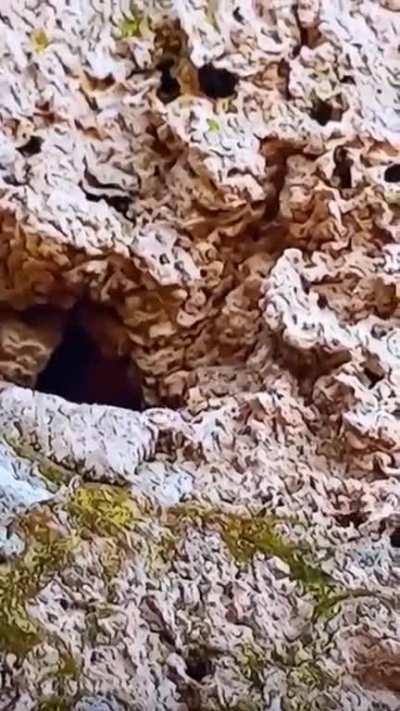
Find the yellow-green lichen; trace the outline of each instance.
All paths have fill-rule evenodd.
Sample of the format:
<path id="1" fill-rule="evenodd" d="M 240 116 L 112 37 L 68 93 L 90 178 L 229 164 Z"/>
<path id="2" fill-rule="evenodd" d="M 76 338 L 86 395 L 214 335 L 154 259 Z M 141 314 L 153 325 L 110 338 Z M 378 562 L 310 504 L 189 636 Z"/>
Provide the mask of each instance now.
<path id="1" fill-rule="evenodd" d="M 133 499 L 125 489 L 116 486 L 95 484 L 82 486 L 76 489 L 67 505 L 67 509 L 79 530 L 84 533 L 93 533 L 100 536 L 121 538 L 143 518 Z"/>
<path id="2" fill-rule="evenodd" d="M 61 685 L 67 680 L 72 680 L 78 682 L 80 675 L 80 669 L 76 659 L 69 650 L 65 650 L 60 653 L 59 663 L 57 673 L 56 671 L 56 676 Z"/>
<path id="3" fill-rule="evenodd" d="M 28 602 L 36 596 L 51 580 L 54 576 L 65 564 L 72 550 L 72 543 L 71 538 L 64 537 L 54 528 L 49 527 L 47 517 L 34 513 L 26 516 L 21 524 L 21 528 L 26 532 L 28 544 L 25 554 L 15 562 L 9 564 L 0 568 L 0 650 L 11 652 L 17 655 L 23 655 L 35 646 L 42 638 L 42 632 L 37 624 L 29 615 L 26 608 Z"/>
<path id="4" fill-rule="evenodd" d="M 320 666 L 316 661 L 311 660 L 299 665 L 292 670 L 290 675 L 291 677 L 290 682 L 295 684 L 296 689 L 296 693 L 299 693 L 298 688 L 301 684 L 306 690 L 308 692 L 315 689 L 321 691 L 334 687 L 337 683 L 334 677 Z"/>
<path id="5" fill-rule="evenodd" d="M 71 711 L 74 706 L 75 699 L 67 697 L 55 695 L 50 697 L 44 698 L 40 700 L 37 707 L 37 711 Z"/>
<path id="6" fill-rule="evenodd" d="M 207 119 L 208 129 L 210 132 L 217 133 L 220 131 L 220 125 L 216 120 L 212 119 Z"/>
<path id="7" fill-rule="evenodd" d="M 198 523 L 217 529 L 231 554 L 240 565 L 247 565 L 257 553 L 279 558 L 288 567 L 291 577 L 301 585 L 305 591 L 312 594 L 316 602 L 316 609 L 322 611 L 329 608 L 331 603 L 335 601 L 339 595 L 346 594 L 343 590 L 339 590 L 337 584 L 313 562 L 311 552 L 308 547 L 288 540 L 279 530 L 279 525 L 283 522 L 276 518 L 261 515 L 247 516 L 225 513 L 194 506 L 177 507 L 173 512 L 173 520 L 180 525 L 185 522 Z"/>
<path id="8" fill-rule="evenodd" d="M 32 33 L 32 38 L 34 46 L 36 52 L 41 53 L 45 51 L 49 45 L 49 40 L 44 30 L 39 28 Z"/>
<path id="9" fill-rule="evenodd" d="M 72 700 L 79 693 L 80 669 L 76 659 L 63 642 L 57 635 L 48 635 L 47 640 L 57 651 L 58 657 L 55 667 L 47 669 L 44 679 L 52 680 L 53 694 L 49 697 L 42 699 L 42 703 L 46 704 L 59 703 Z"/>
<path id="10" fill-rule="evenodd" d="M 263 703 L 250 700 L 246 699 L 247 700 L 240 700 L 233 705 L 229 705 L 218 703 L 218 711 L 263 711 L 264 707 Z"/>
<path id="11" fill-rule="evenodd" d="M 106 545 L 99 555 L 99 561 L 101 565 L 106 582 L 113 580 L 120 572 L 125 556 L 125 552 L 120 545 L 118 540 L 108 540 Z"/>
<path id="12" fill-rule="evenodd" d="M 265 654 L 262 654 L 260 650 L 249 644 L 242 646 L 240 662 L 240 668 L 243 674 L 252 684 L 255 688 L 262 689 L 264 685 L 264 671 L 266 664 Z"/>
<path id="13" fill-rule="evenodd" d="M 61 468 L 51 464 L 47 465 L 38 463 L 38 470 L 40 475 L 48 482 L 58 488 L 64 483 L 68 483 L 68 479 L 72 477 L 72 473 L 66 476 L 64 471 Z"/>
<path id="14" fill-rule="evenodd" d="M 141 30 L 141 24 L 143 20 L 143 16 L 132 2 L 129 16 L 125 17 L 121 22 L 119 26 L 120 35 L 122 39 L 128 39 L 138 37 L 140 37 L 142 33 Z"/>
<path id="15" fill-rule="evenodd" d="M 4 437 L 4 442 L 10 447 L 17 457 L 26 460 L 35 467 L 39 475 L 45 480 L 46 484 L 50 484 L 49 488 L 56 491 L 63 483 L 67 484 L 75 473 L 62 466 L 55 463 L 52 460 L 41 453 L 34 450 L 33 447 L 9 437 Z"/>

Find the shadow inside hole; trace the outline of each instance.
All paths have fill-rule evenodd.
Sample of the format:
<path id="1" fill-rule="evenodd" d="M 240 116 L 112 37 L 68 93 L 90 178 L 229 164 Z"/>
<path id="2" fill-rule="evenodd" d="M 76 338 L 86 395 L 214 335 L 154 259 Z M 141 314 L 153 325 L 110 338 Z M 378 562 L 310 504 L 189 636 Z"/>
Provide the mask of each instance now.
<path id="1" fill-rule="evenodd" d="M 174 64 L 174 60 L 167 58 L 159 63 L 158 68 L 160 71 L 160 84 L 157 90 L 157 96 L 164 104 L 170 103 L 180 96 L 181 92 L 181 88 L 179 82 L 173 74 Z"/>
<path id="2" fill-rule="evenodd" d="M 224 68 L 217 68 L 210 63 L 202 66 L 198 71 L 198 75 L 199 85 L 202 92 L 211 99 L 226 98 L 234 94 L 238 80 L 238 76 Z"/>
<path id="3" fill-rule="evenodd" d="M 394 164 L 386 168 L 384 175 L 384 180 L 387 182 L 391 183 L 400 182 L 400 163 L 398 164 Z"/>
<path id="4" fill-rule="evenodd" d="M 207 676 L 211 675 L 212 669 L 212 664 L 210 659 L 205 654 L 201 654 L 196 652 L 192 652 L 189 656 L 186 661 L 186 669 L 188 676 L 199 683 Z"/>
<path id="5" fill-rule="evenodd" d="M 390 542 L 392 547 L 396 548 L 400 548 L 400 528 L 395 528 L 390 535 Z"/>
<path id="6" fill-rule="evenodd" d="M 364 374 L 367 386 L 370 389 L 374 388 L 376 384 L 380 382 L 383 378 L 383 374 L 380 373 L 372 369 L 371 367 L 365 366 L 363 373 Z"/>
<path id="7" fill-rule="evenodd" d="M 334 156 L 335 168 L 333 172 L 333 176 L 338 182 L 340 189 L 352 189 L 352 175 L 351 173 L 352 161 L 349 157 L 345 148 L 340 146 L 335 149 Z"/>
<path id="8" fill-rule="evenodd" d="M 339 526 L 346 528 L 350 527 L 352 525 L 357 529 L 364 523 L 367 521 L 367 515 L 361 511 L 353 511 L 345 514 L 341 513 L 335 514 L 334 518 Z"/>
<path id="9" fill-rule="evenodd" d="M 316 121 L 323 126 L 327 125 L 328 122 L 333 121 L 340 121 L 343 111 L 338 107 L 333 106 L 328 102 L 315 97 L 313 103 L 310 113 L 311 118 Z"/>
<path id="10" fill-rule="evenodd" d="M 136 364 L 128 357 L 106 357 L 99 347 L 83 327 L 73 312 L 65 330 L 61 342 L 52 354 L 46 366 L 37 377 L 36 390 L 49 394 L 57 395 L 77 404 L 96 404 L 112 406 L 141 412 L 146 406 L 143 393 L 141 374 Z"/>
<path id="11" fill-rule="evenodd" d="M 43 142 L 43 139 L 38 136 L 32 136 L 24 145 L 19 147 L 18 150 L 23 156 L 27 158 L 40 153 Z"/>

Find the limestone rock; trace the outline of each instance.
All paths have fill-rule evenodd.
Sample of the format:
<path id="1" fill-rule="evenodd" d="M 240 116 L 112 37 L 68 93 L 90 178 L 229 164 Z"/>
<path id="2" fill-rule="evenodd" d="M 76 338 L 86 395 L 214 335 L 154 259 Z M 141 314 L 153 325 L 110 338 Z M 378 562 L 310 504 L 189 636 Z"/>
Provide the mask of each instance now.
<path id="1" fill-rule="evenodd" d="M 247 0 L 174 0 L 38 3 L 14 0 L 0 9 L 0 424 L 0 708 L 20 711 L 60 709 L 134 711 L 395 710 L 399 709 L 400 423 L 400 260 L 399 237 L 400 181 L 398 87 L 400 8 L 395 0 L 276 0 L 266 3 Z M 140 413 L 99 405 L 78 405 L 35 390 L 36 378 L 61 340 L 70 309 L 83 300 L 90 304 L 86 327 L 107 353 L 129 355 L 142 368 L 151 407 Z M 215 72 L 211 93 L 198 76 L 204 65 Z M 172 93 L 159 90 L 166 61 Z"/>

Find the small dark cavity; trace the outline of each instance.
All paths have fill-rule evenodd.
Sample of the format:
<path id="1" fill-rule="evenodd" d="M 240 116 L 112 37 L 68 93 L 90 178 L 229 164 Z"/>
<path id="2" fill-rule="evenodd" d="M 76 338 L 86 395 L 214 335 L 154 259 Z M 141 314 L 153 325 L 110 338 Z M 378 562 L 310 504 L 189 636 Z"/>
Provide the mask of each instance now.
<path id="1" fill-rule="evenodd" d="M 212 671 L 212 665 L 210 660 L 206 657 L 196 653 L 192 653 L 186 661 L 186 670 L 188 675 L 197 682 L 201 682 L 205 677 L 210 675 Z"/>
<path id="2" fill-rule="evenodd" d="M 241 13 L 239 8 L 236 8 L 233 13 L 233 16 L 236 21 L 242 24 L 244 23 L 244 19 Z"/>
<path id="3" fill-rule="evenodd" d="M 164 103 L 170 103 L 180 96 L 181 92 L 181 88 L 177 79 L 172 75 L 171 71 L 174 65 L 174 61 L 168 58 L 163 61 L 162 59 L 158 66 L 161 73 L 161 79 L 160 84 L 157 90 L 157 97 Z"/>
<path id="4" fill-rule="evenodd" d="M 127 217 L 129 211 L 132 205 L 132 199 L 130 195 L 112 195 L 105 193 L 98 192 L 94 193 L 88 191 L 81 182 L 79 186 L 85 194 L 87 200 L 91 202 L 99 202 L 103 200 L 110 206 L 125 217 Z"/>
<path id="5" fill-rule="evenodd" d="M 350 527 L 352 525 L 358 529 L 360 525 L 366 522 L 367 517 L 364 513 L 360 512 L 350 512 L 346 514 L 338 514 L 334 516 L 335 519 L 339 526 L 346 528 Z"/>
<path id="6" fill-rule="evenodd" d="M 396 548 L 400 548 L 400 528 L 397 528 L 391 533 L 390 538 L 390 542 L 392 547 Z"/>
<path id="7" fill-rule="evenodd" d="M 40 153 L 43 141 L 43 139 L 38 136 L 32 136 L 25 144 L 17 149 L 24 157 L 30 157 L 39 153 Z"/>
<path id="8" fill-rule="evenodd" d="M 355 84 L 355 82 L 354 78 L 350 75 L 344 75 L 341 79 L 340 81 L 345 84 Z"/>
<path id="9" fill-rule="evenodd" d="M 10 175 L 6 176 L 2 176 L 2 178 L 3 182 L 9 185 L 11 185 L 15 187 L 21 186 L 25 184 L 23 181 L 18 181 L 13 175 Z"/>
<path id="10" fill-rule="evenodd" d="M 391 183 L 400 182 L 400 164 L 394 164 L 385 169 L 384 177 L 385 181 Z"/>
<path id="11" fill-rule="evenodd" d="M 238 79 L 237 75 L 236 75 L 224 68 L 216 68 L 210 63 L 202 66 L 198 71 L 199 84 L 203 93 L 211 99 L 226 98 L 234 94 Z"/>
<path id="12" fill-rule="evenodd" d="M 318 122 L 320 125 L 325 126 L 329 121 L 333 120 L 334 113 L 334 109 L 329 103 L 318 98 L 314 101 L 314 105 L 310 113 L 311 118 Z"/>
<path id="13" fill-rule="evenodd" d="M 302 274 L 300 278 L 301 279 L 301 283 L 304 291 L 306 294 L 309 294 L 311 285 L 308 279 L 306 279 Z"/>
<path id="14" fill-rule="evenodd" d="M 169 56 L 165 56 L 160 59 L 160 60 L 156 67 L 159 71 L 169 70 L 173 68 L 175 64 L 175 60 L 173 57 Z"/>
<path id="15" fill-rule="evenodd" d="M 382 380 L 383 376 L 367 367 L 365 367 L 363 372 L 367 379 L 368 379 L 369 383 L 368 387 L 371 389 L 378 383 Z"/>
<path id="16" fill-rule="evenodd" d="M 334 156 L 335 168 L 333 173 L 334 177 L 338 179 L 339 185 L 341 189 L 352 189 L 352 175 L 351 173 L 352 161 L 349 157 L 346 149 L 342 147 L 338 147 L 334 152 Z"/>
<path id="17" fill-rule="evenodd" d="M 118 212 L 126 216 L 130 209 L 132 205 L 132 200 L 131 196 L 127 195 L 117 195 L 113 196 L 105 196 L 105 201 Z"/>
<path id="18" fill-rule="evenodd" d="M 44 393 L 57 395 L 71 402 L 82 404 L 98 404 L 118 407 L 141 412 L 145 407 L 142 385 L 138 369 L 135 378 L 132 377 L 132 363 L 129 358 L 117 357 L 113 358 L 105 357 L 98 347 L 76 319 L 72 318 L 67 327 L 59 347 L 55 349 L 47 365 L 37 378 L 36 389 Z"/>
<path id="19" fill-rule="evenodd" d="M 378 339 L 378 340 L 387 336 L 387 328 L 379 324 L 374 324 L 372 327 L 371 332 L 374 338 Z"/>
<path id="20" fill-rule="evenodd" d="M 324 308 L 328 306 L 328 302 L 327 297 L 323 294 L 319 294 L 317 299 L 317 303 L 320 308 Z"/>

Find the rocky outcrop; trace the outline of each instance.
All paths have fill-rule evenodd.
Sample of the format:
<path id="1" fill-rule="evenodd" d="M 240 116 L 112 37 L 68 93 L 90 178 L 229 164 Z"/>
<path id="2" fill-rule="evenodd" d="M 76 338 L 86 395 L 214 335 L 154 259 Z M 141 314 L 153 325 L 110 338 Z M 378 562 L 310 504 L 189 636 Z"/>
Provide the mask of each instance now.
<path id="1" fill-rule="evenodd" d="M 398 709 L 400 493 L 400 353 L 399 296 L 400 122 L 398 116 L 398 58 L 400 7 L 395 0 L 302 0 L 266 3 L 246 1 L 61 2 L 33 7 L 19 0 L 1 9 L 0 262 L 0 596 L 1 708 L 153 711 L 301 709 Z M 131 357 L 142 371 L 149 408 L 142 412 L 71 402 L 37 391 L 37 379 L 62 341 L 69 314 L 80 303 L 86 303 L 85 328 L 107 357 Z"/>

